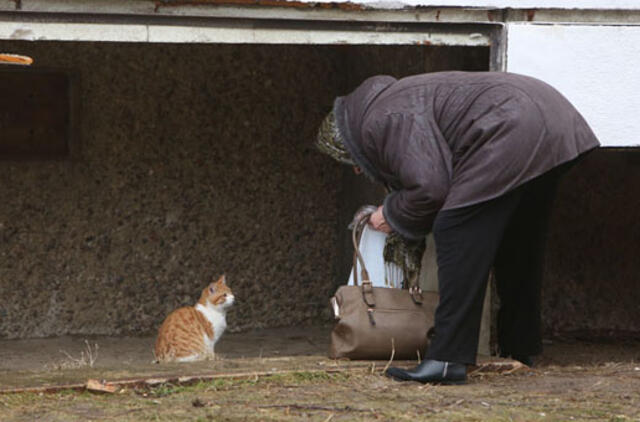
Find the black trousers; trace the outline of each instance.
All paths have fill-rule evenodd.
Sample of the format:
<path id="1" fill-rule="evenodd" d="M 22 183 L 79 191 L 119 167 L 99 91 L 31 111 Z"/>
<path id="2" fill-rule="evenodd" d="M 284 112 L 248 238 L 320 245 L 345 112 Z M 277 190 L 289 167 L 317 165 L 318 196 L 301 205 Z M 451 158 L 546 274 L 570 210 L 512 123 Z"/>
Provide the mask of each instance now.
<path id="1" fill-rule="evenodd" d="M 466 207 L 438 212 L 433 228 L 437 256 L 440 300 L 435 317 L 435 334 L 426 355 L 430 359 L 470 364 L 475 363 L 484 297 L 490 271 L 493 266 L 501 306 L 498 315 L 498 344 L 502 355 L 531 356 L 542 352 L 540 304 L 545 241 L 550 212 L 559 178 L 573 162 L 556 168 L 504 195 L 489 201 Z"/>

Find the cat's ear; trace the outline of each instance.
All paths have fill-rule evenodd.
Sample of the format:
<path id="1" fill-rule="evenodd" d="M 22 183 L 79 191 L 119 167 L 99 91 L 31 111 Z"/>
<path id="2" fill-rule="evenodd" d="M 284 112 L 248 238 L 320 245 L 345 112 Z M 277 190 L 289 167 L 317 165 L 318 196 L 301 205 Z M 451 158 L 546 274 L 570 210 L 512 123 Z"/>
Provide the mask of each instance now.
<path id="1" fill-rule="evenodd" d="M 226 278 L 224 274 L 215 282 L 211 282 L 208 288 L 209 294 L 213 294 L 217 291 L 216 290 L 219 285 L 225 285 L 226 283 Z"/>

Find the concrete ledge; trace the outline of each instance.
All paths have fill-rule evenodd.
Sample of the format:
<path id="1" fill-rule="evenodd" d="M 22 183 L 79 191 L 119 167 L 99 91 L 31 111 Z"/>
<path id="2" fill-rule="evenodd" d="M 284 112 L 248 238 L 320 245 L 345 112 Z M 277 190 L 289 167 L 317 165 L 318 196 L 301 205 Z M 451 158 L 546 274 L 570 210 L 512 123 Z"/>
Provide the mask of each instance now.
<path id="1" fill-rule="evenodd" d="M 220 28 L 213 28 L 174 26 L 149 26 L 148 42 L 235 43 L 303 44 L 346 44 L 391 45 L 406 44 L 458 45 L 475 46 L 489 46 L 489 38 L 479 33 L 475 34 L 417 33 L 399 33 L 391 32 L 384 33 L 365 31 L 313 31 L 289 29 Z"/>
<path id="2" fill-rule="evenodd" d="M 79 0 L 22 0 L 21 4 L 20 11 L 25 12 L 67 13 L 92 13 L 127 14 L 141 14 L 154 13 L 156 8 L 154 1 L 126 0 L 93 0 L 89 1 Z"/>
<path id="3" fill-rule="evenodd" d="M 440 31 L 409 32 L 379 31 L 374 28 L 370 30 L 309 30 L 297 28 L 276 27 L 272 28 L 256 28 L 247 23 L 234 25 L 204 27 L 200 26 L 85 23 L 46 23 L 24 22 L 0 22 L 0 39 L 11 40 L 44 41 L 91 41 L 124 42 L 177 43 L 227 43 L 308 44 L 427 45 L 490 46 L 490 36 L 477 32 L 451 32 L 444 29 Z"/>
<path id="4" fill-rule="evenodd" d="M 148 30 L 146 26 L 140 25 L 96 24 L 43 23 L 5 22 L 0 22 L 0 39 L 9 40 L 45 41 L 87 41 L 126 42 L 143 42 L 148 41 Z"/>

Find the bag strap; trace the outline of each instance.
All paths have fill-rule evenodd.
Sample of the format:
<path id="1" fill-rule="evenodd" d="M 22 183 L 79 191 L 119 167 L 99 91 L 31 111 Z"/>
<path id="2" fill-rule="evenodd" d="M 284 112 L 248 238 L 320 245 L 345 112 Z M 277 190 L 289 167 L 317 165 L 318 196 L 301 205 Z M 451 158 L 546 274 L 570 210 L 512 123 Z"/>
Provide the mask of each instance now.
<path id="1" fill-rule="evenodd" d="M 360 242 L 364 227 L 366 225 L 371 214 L 365 214 L 356 223 L 353 229 L 352 234 L 352 240 L 354 248 L 354 264 L 356 264 L 359 260 L 361 272 L 363 283 L 365 280 L 369 281 L 369 275 L 363 258 L 360 252 L 359 247 L 359 242 Z M 358 266 L 354 265 L 353 269 L 354 273 L 354 283 L 357 287 L 358 284 L 357 277 L 357 267 Z"/>
<path id="2" fill-rule="evenodd" d="M 352 231 L 352 239 L 354 247 L 354 263 L 353 267 L 354 277 L 354 285 L 358 287 L 357 266 L 357 260 L 360 264 L 362 284 L 362 294 L 364 302 L 370 307 L 375 307 L 375 297 L 374 299 L 372 284 L 363 258 L 359 249 L 359 244 L 362 232 L 372 214 L 368 213 L 362 216 L 357 222 Z"/>

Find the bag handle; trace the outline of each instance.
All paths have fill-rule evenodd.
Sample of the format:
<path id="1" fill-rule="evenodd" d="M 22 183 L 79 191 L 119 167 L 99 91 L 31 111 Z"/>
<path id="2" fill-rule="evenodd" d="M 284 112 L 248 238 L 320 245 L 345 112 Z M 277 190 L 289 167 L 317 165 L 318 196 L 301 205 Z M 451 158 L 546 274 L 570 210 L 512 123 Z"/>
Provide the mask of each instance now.
<path id="1" fill-rule="evenodd" d="M 357 264 L 356 266 L 358 260 L 360 264 L 362 284 L 362 293 L 364 302 L 370 307 L 375 307 L 375 297 L 374 299 L 372 284 L 363 258 L 359 249 L 359 243 L 362 232 L 372 213 L 366 213 L 358 220 L 352 231 L 352 238 L 354 249 L 354 263 L 353 267 L 354 285 L 358 287 Z"/>
<path id="2" fill-rule="evenodd" d="M 361 271 L 362 281 L 370 281 L 369 278 L 370 278 L 363 258 L 359 249 L 359 244 L 364 227 L 368 221 L 371 214 L 364 214 L 356 223 L 352 231 L 352 240 L 354 248 L 354 264 L 359 260 Z M 354 283 L 357 287 L 358 284 L 357 275 L 357 267 L 358 266 L 354 265 L 353 269 L 354 273 Z"/>

